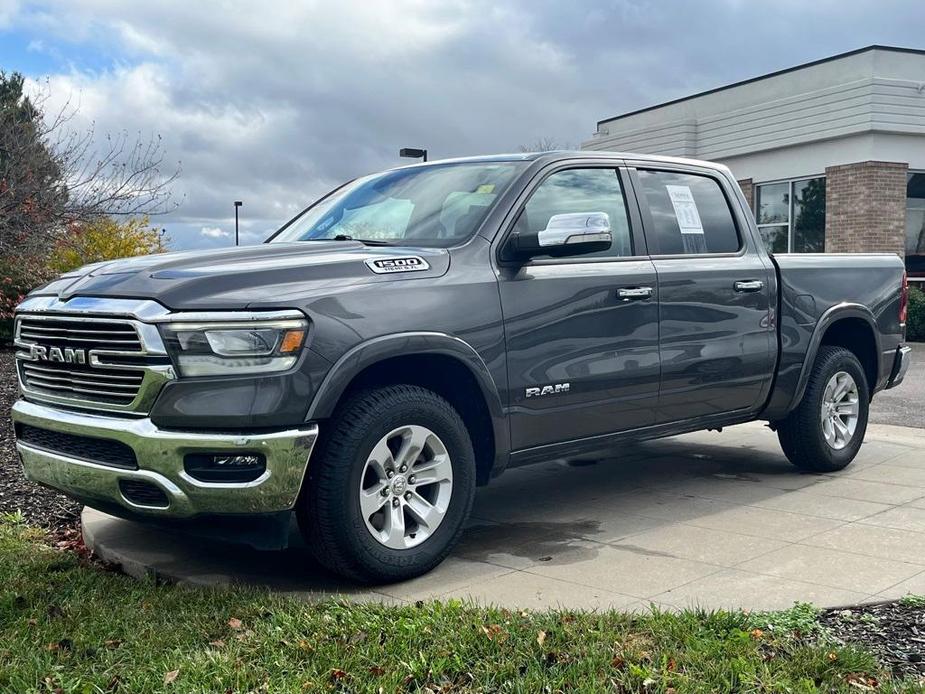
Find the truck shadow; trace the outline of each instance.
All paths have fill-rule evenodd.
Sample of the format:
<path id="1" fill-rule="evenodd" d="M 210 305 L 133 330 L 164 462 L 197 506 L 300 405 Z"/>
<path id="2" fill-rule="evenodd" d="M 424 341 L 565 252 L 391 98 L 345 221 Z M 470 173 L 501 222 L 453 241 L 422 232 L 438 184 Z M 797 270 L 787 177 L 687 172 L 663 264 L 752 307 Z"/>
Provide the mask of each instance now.
<path id="1" fill-rule="evenodd" d="M 478 572 L 473 563 L 520 569 L 538 563 L 565 565 L 591 560 L 606 547 L 643 556 L 674 556 L 668 552 L 649 549 L 633 542 L 633 535 L 678 523 L 704 524 L 705 517 L 746 506 L 777 509 L 788 507 L 781 499 L 831 477 L 801 473 L 790 465 L 781 453 L 767 445 L 768 433 L 734 438 L 726 445 L 719 445 L 720 438 L 713 435 L 662 440 L 625 445 L 618 454 L 575 461 L 554 460 L 509 471 L 488 486 L 478 490 L 470 522 L 447 564 L 420 580 L 437 586 L 463 567 Z M 244 583 L 302 595 L 351 593 L 352 598 L 375 592 L 328 573 L 312 560 L 293 527 L 292 546 L 285 551 L 263 552 L 235 545 L 209 542 L 134 524 L 131 539 L 122 540 L 125 554 L 131 554 L 127 545 L 147 547 L 148 572 L 201 584 Z M 119 526 L 115 524 L 104 539 L 107 546 L 119 545 Z"/>

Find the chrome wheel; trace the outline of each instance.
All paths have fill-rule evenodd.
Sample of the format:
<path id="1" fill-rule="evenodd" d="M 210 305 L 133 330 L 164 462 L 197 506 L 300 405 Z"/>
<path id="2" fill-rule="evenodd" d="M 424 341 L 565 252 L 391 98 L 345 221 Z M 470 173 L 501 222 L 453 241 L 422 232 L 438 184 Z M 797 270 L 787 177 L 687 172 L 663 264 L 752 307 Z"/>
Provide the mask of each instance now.
<path id="1" fill-rule="evenodd" d="M 828 382 L 823 393 L 821 409 L 821 417 L 823 432 L 826 442 L 832 449 L 840 450 L 847 446 L 854 435 L 859 419 L 859 393 L 857 384 L 852 376 L 848 372 L 838 371 Z"/>
<path id="2" fill-rule="evenodd" d="M 392 549 L 408 549 L 420 544 L 433 534 L 445 517 L 452 493 L 453 481 L 451 459 L 444 444 L 435 433 L 423 426 L 411 425 L 397 428 L 382 438 L 374 447 L 367 459 L 361 478 L 359 494 L 361 514 L 370 533 L 380 543 Z"/>

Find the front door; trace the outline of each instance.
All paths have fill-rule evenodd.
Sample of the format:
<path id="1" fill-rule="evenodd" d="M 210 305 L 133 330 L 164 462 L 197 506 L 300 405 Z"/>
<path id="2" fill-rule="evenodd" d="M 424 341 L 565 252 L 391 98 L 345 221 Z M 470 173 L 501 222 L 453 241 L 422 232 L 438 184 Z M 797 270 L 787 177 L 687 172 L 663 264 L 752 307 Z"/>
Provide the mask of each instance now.
<path id="1" fill-rule="evenodd" d="M 649 425 L 655 420 L 659 373 L 657 287 L 655 270 L 643 247 L 637 209 L 626 206 L 624 174 L 615 167 L 590 166 L 553 170 L 538 182 L 516 218 L 513 228 L 523 236 L 538 234 L 553 215 L 572 213 L 607 213 L 614 238 L 610 249 L 596 253 L 571 257 L 537 257 L 516 266 L 502 265 L 499 279 L 507 352 L 511 437 L 515 450 L 599 435 Z"/>
<path id="2" fill-rule="evenodd" d="M 645 224 L 646 239 L 658 276 L 660 323 L 661 384 L 657 418 L 660 423 L 681 421 L 697 417 L 753 411 L 764 402 L 772 381 L 776 355 L 776 337 L 770 301 L 775 276 L 734 210 L 738 204 L 729 181 L 710 173 L 691 170 L 648 170 L 640 168 L 633 176 Z"/>

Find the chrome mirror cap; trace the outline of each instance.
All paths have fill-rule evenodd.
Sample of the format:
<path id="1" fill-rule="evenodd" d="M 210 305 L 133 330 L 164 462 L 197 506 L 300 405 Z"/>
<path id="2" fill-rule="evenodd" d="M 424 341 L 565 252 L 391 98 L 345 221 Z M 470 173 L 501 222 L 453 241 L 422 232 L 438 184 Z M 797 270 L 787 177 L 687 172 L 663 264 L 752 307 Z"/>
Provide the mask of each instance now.
<path id="1" fill-rule="evenodd" d="M 611 226 L 608 214 L 604 212 L 587 212 L 585 213 L 571 213 L 559 214 L 551 216 L 545 229 L 538 232 L 537 237 L 538 245 L 543 248 L 581 244 L 606 244 L 605 248 L 610 246 L 612 242 Z"/>

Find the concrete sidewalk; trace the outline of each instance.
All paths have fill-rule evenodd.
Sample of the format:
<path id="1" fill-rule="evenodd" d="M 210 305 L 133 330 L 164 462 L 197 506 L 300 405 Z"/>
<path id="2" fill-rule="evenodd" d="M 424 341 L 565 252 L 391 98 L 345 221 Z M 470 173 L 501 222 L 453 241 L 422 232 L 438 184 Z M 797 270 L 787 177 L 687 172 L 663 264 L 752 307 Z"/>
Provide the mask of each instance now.
<path id="1" fill-rule="evenodd" d="M 472 522 L 461 544 L 447 561 L 425 577 L 373 589 L 354 587 L 320 570 L 301 548 L 265 553 L 164 533 L 88 510 L 83 513 L 85 540 L 103 558 L 120 563 L 130 575 L 154 574 L 195 584 L 249 583 L 312 598 L 335 594 L 358 600 L 406 601 L 463 598 L 515 608 L 644 609 L 651 602 L 667 607 L 691 606 L 778 609 L 803 601 L 832 606 L 925 593 L 925 430 L 871 424 L 859 458 L 844 472 L 829 476 L 800 473 L 786 461 L 772 432 L 754 423 L 717 432 L 704 432 L 629 446 L 620 459 L 568 464 L 559 460 L 510 471 L 478 492 Z"/>

